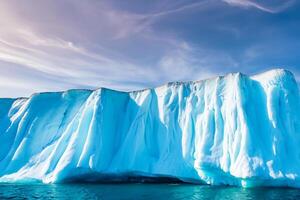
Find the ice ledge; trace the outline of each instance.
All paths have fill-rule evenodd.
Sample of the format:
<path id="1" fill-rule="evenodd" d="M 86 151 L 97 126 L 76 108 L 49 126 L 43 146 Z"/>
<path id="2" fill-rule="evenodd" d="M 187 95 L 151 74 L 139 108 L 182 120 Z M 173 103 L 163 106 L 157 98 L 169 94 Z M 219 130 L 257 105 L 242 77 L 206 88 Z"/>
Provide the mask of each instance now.
<path id="1" fill-rule="evenodd" d="M 267 81 L 272 82 L 273 80 L 273 84 L 275 82 L 287 81 L 291 81 L 296 83 L 296 80 L 293 74 L 293 73 L 288 70 L 284 69 L 275 69 L 267 71 L 263 73 L 261 73 L 250 77 L 254 80 L 262 81 L 266 82 Z"/>
<path id="2" fill-rule="evenodd" d="M 292 72 L 288 70 L 279 68 L 278 69 L 274 69 L 254 75 L 250 76 L 244 74 L 240 72 L 230 73 L 227 74 L 223 76 L 219 76 L 213 77 L 207 79 L 192 81 L 181 81 L 169 82 L 163 85 L 154 88 L 161 88 L 171 86 L 177 86 L 191 84 L 202 83 L 208 81 L 216 80 L 219 79 L 223 79 L 227 77 L 234 77 L 234 76 L 251 78 L 251 79 L 264 82 L 269 81 L 273 81 L 273 83 L 278 82 L 284 80 L 289 80 L 296 83 L 296 80 Z M 123 93 L 137 93 L 153 89 L 151 88 L 147 88 L 138 90 L 128 91 L 124 91 L 112 89 L 110 88 L 100 87 L 94 90 L 88 89 L 70 89 L 65 91 L 53 92 L 42 92 L 34 93 L 29 97 L 7 98 L 0 98 L 1 99 L 27 99 L 40 94 L 46 95 L 49 94 L 56 94 L 54 93 L 60 94 L 65 93 L 88 92 L 90 93 L 96 90 L 106 90 Z"/>

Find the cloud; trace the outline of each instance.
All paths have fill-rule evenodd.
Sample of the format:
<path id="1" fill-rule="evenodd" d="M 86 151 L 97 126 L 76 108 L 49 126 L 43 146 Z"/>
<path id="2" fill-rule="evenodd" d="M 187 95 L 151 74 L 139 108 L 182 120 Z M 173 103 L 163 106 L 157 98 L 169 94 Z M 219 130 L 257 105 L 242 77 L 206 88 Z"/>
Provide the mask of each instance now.
<path id="1" fill-rule="evenodd" d="M 113 51 L 111 47 L 105 44 L 101 45 L 99 37 L 92 34 L 82 40 L 81 36 L 84 35 L 85 30 L 81 27 L 85 25 L 74 26 L 69 24 L 68 20 L 61 17 L 64 13 L 59 12 L 56 14 L 62 18 L 56 25 L 50 24 L 45 25 L 36 18 L 35 10 L 31 10 L 31 7 L 27 7 L 23 5 L 23 12 L 29 12 L 22 17 L 18 16 L 14 10 L 13 5 L 3 5 L 0 9 L 2 17 L 0 20 L 0 25 L 7 27 L 0 30 L 0 61 L 6 62 L 0 66 L 0 73 L 11 65 L 18 65 L 17 71 L 12 71 L 7 74 L 13 87 L 22 86 L 22 84 L 13 85 L 16 83 L 16 73 L 22 68 L 32 72 L 36 71 L 52 77 L 59 77 L 64 80 L 68 81 L 68 88 L 77 87 L 78 85 L 92 88 L 101 87 L 111 87 L 117 89 L 134 89 L 138 87 L 143 87 L 140 82 L 151 82 L 153 78 L 153 72 L 137 65 L 121 55 Z M 108 37 L 103 37 L 103 41 L 109 41 L 111 37 L 116 37 L 124 27 L 121 23 L 117 24 L 117 16 L 112 16 L 108 13 L 114 12 L 108 9 L 106 13 L 101 15 L 107 15 L 109 18 L 106 23 L 97 24 L 98 18 L 89 22 L 96 26 L 91 32 L 95 32 Z M 103 33 L 108 30 L 101 31 L 98 27 L 107 26 L 113 21 L 115 21 L 114 28 L 108 31 L 110 34 Z M 47 84 L 57 85 L 66 88 L 60 81 L 52 81 Z M 92 12 L 81 16 L 87 18 L 102 12 Z M 70 37 L 70 32 L 79 33 L 79 37 Z M 51 13 L 44 9 L 45 16 L 52 17 Z M 65 27 L 61 33 L 59 27 Z M 47 31 L 49 25 L 53 30 Z M 38 79 L 32 76 L 27 79 Z M 21 80 L 27 83 L 29 82 L 23 78 Z M 122 12 L 118 17 L 123 18 Z M 86 4 L 85 9 L 91 5 Z M 45 86 L 43 90 L 49 90 Z M 27 91 L 26 93 L 20 95 L 28 95 Z M 51 6 L 47 6 L 51 11 Z M 77 14 L 82 14 L 80 10 Z M 6 80 L 6 85 L 10 82 Z"/>
<path id="2" fill-rule="evenodd" d="M 113 8 L 108 5 L 105 5 L 106 8 L 103 13 L 107 12 L 106 16 L 108 16 L 112 22 L 116 24 L 120 24 L 122 28 L 118 33 L 118 34 L 114 36 L 114 39 L 119 39 L 124 38 L 137 33 L 148 31 L 151 29 L 151 25 L 161 18 L 171 15 L 192 10 L 197 10 L 198 12 L 201 10 L 206 9 L 211 6 L 214 5 L 214 1 L 208 0 L 200 0 L 202 1 L 193 2 L 191 3 L 187 1 L 187 3 L 181 3 L 177 5 L 175 2 L 173 7 L 170 2 L 168 8 L 156 11 L 152 11 L 147 13 L 140 14 L 126 12 L 118 10 L 114 10 Z M 164 7 L 159 5 L 156 7 Z"/>
<path id="3" fill-rule="evenodd" d="M 203 8 L 202 9 L 209 5 L 213 5 L 212 4 L 213 1 L 205 0 L 203 0 L 201 1 L 190 3 L 183 4 L 178 6 L 174 8 L 169 9 L 165 9 L 165 10 L 148 14 L 147 14 L 143 16 L 152 18 L 155 17 L 159 17 L 172 14 L 189 10 L 197 8 L 199 12 L 199 8 Z"/>
<path id="4" fill-rule="evenodd" d="M 185 80 L 198 80 L 219 74 L 241 70 L 243 62 L 237 55 L 253 43 L 253 39 L 245 40 L 245 35 L 254 27 L 257 32 L 257 23 L 251 25 L 251 22 L 241 28 L 235 15 L 233 21 L 228 16 L 232 16 L 232 9 L 216 0 L 209 0 L 197 1 L 193 0 L 181 1 L 155 1 L 150 8 L 144 5 L 134 6 L 127 3 L 108 1 L 79 0 L 27 1 L 10 0 L 0 2 L 0 96 L 29 96 L 32 92 L 64 90 L 71 88 L 90 88 L 107 87 L 125 91 L 157 86 L 170 81 Z M 254 8 L 270 13 L 280 12 L 292 4 L 292 0 L 288 3 L 272 4 L 258 3 L 248 0 L 224 0 L 227 4 L 247 8 Z M 244 57 L 247 62 L 259 58 L 254 49 L 248 51 Z M 266 49 L 263 39 L 261 45 Z M 275 28 L 273 32 L 279 33 Z M 253 35 L 253 30 L 248 33 Z"/>
<path id="5" fill-rule="evenodd" d="M 9 89 L 9 85 L 17 92 L 11 96 L 30 95 L 30 91 L 34 92 L 41 91 L 49 91 L 71 88 L 88 88 L 107 87 L 126 91 L 156 86 L 172 80 L 175 77 L 179 79 L 195 74 L 194 69 L 187 67 L 194 62 L 191 56 L 193 50 L 187 48 L 187 43 L 182 42 L 176 35 L 163 34 L 158 30 L 151 28 L 158 18 L 204 5 L 209 1 L 204 1 L 200 3 L 183 4 L 157 12 L 151 11 L 145 14 L 139 14 L 117 9 L 108 3 L 89 1 L 67 1 L 63 4 L 59 1 L 49 1 L 42 3 L 36 2 L 34 9 L 30 4 L 12 0 L 8 2 L 1 2 L 0 11 L 0 26 L 6 27 L 0 30 L 0 87 Z M 150 53 L 147 59 L 147 53 L 143 53 L 141 58 L 136 58 L 139 53 L 140 46 L 145 46 L 144 50 L 148 49 Z M 14 71 L 6 71 L 10 66 L 17 66 Z M 168 71 L 172 64 L 173 70 Z M 132 52 L 134 59 L 129 56 Z M 45 77 L 43 79 L 37 77 Z"/>
<path id="6" fill-rule="evenodd" d="M 166 79 L 166 77 L 171 77 L 170 81 L 185 81 L 205 79 L 215 75 L 208 69 L 207 63 L 201 63 L 195 57 L 196 50 L 187 43 L 182 41 L 177 47 L 162 57 L 158 64 L 160 68 L 161 74 L 162 79 Z M 204 59 L 204 55 L 197 55 L 202 57 L 202 62 Z"/>
<path id="7" fill-rule="evenodd" d="M 69 79 L 71 83 L 75 84 L 78 83 L 88 86 L 95 86 L 98 84 L 108 87 L 112 84 L 106 84 L 117 80 L 124 80 L 132 78 L 139 79 L 139 77 L 144 77 L 144 81 L 152 75 L 147 70 L 140 68 L 135 65 L 122 60 L 115 60 L 112 58 L 107 57 L 89 51 L 81 47 L 76 46 L 68 42 L 61 39 L 57 40 L 50 38 L 38 38 L 35 40 L 31 40 L 34 44 L 25 42 L 22 44 L 17 44 L 12 41 L 0 41 L 0 60 L 34 70 L 48 75 L 60 77 L 63 79 Z M 103 85 L 103 80 L 107 83 Z M 12 77 L 15 74 L 11 74 Z"/>
<path id="8" fill-rule="evenodd" d="M 160 60 L 158 64 L 159 69 L 160 73 L 159 75 L 160 79 L 164 80 L 177 81 L 190 81 L 201 80 L 213 77 L 224 74 L 233 71 L 226 71 L 226 68 L 234 68 L 238 66 L 238 63 L 231 57 L 226 53 L 209 49 L 203 49 L 198 46 L 193 45 L 185 41 L 180 41 L 177 46 L 163 56 Z M 222 70 L 217 66 L 221 66 L 224 68 Z"/>
<path id="9" fill-rule="evenodd" d="M 241 7 L 246 8 L 255 8 L 262 11 L 270 13 L 278 13 L 283 11 L 292 5 L 296 1 L 292 0 L 288 0 L 283 3 L 280 4 L 276 6 L 266 6 L 262 4 L 252 0 L 222 0 L 225 2 L 229 4 L 229 5 Z"/>

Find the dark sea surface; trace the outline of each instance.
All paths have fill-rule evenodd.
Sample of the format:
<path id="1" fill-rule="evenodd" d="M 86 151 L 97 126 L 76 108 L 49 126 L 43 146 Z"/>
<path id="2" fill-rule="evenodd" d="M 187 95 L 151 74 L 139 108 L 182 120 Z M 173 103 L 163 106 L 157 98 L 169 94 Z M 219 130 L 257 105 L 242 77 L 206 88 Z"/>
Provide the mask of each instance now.
<path id="1" fill-rule="evenodd" d="M 300 199 L 300 189 L 282 188 L 253 188 L 247 189 L 235 187 L 231 187 L 184 184 L 140 184 L 136 183 L 126 184 L 37 184 L 0 184 L 0 199 L 72 199 L 70 200 L 80 199 L 153 199 L 157 200 L 161 199 L 165 200 L 172 199 L 235 199 L 239 200 L 248 199 Z"/>

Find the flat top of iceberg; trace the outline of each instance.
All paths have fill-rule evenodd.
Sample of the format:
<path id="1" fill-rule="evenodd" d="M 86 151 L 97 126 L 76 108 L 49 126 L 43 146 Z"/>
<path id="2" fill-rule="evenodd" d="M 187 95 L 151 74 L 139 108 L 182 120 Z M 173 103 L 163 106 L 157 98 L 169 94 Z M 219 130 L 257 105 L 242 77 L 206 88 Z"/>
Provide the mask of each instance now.
<path id="1" fill-rule="evenodd" d="M 248 77 L 254 80 L 263 81 L 277 80 L 278 81 L 283 78 L 285 77 L 296 81 L 294 76 L 292 72 L 288 70 L 280 68 L 269 70 L 268 71 L 253 75 Z M 100 89 L 105 90 L 109 90 L 121 93 L 137 93 L 153 89 L 153 88 L 147 88 L 138 90 L 128 91 L 124 91 L 112 89 L 110 88 L 100 87 L 93 90 L 94 89 L 70 89 L 65 91 L 51 92 L 42 92 L 34 93 L 29 97 L 8 98 L 0 98 L 1 99 L 27 99 L 33 96 L 40 94 L 50 94 L 57 93 L 74 92 L 78 92 L 82 91 L 88 92 L 92 92 Z M 160 86 L 154 88 L 160 88 L 167 86 L 172 86 L 186 84 L 200 83 L 203 82 L 217 79 L 221 79 L 229 76 L 233 76 L 237 74 L 239 75 L 246 76 L 248 76 L 240 72 L 233 72 L 235 73 L 231 73 L 221 76 L 217 76 L 206 79 L 191 81 L 177 81 L 169 82 Z"/>

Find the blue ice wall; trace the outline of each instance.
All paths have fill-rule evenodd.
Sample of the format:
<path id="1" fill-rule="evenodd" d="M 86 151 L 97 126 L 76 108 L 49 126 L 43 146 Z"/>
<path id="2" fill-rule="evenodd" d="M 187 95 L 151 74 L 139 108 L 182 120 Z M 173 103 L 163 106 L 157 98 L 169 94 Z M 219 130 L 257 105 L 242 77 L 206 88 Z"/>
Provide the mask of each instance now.
<path id="1" fill-rule="evenodd" d="M 106 89 L 90 90 L 72 90 L 64 92 L 35 94 L 29 98 L 11 99 L 0 99 L 0 182 L 29 181 L 37 180 L 47 183 L 70 181 L 70 180 L 97 181 L 105 179 L 120 179 L 132 176 L 161 177 L 174 177 L 187 182 L 234 185 L 247 187 L 264 185 L 300 187 L 300 102 L 297 84 L 291 72 L 278 69 L 251 77 L 237 73 L 198 82 L 172 83 L 153 89 L 126 93 Z"/>

